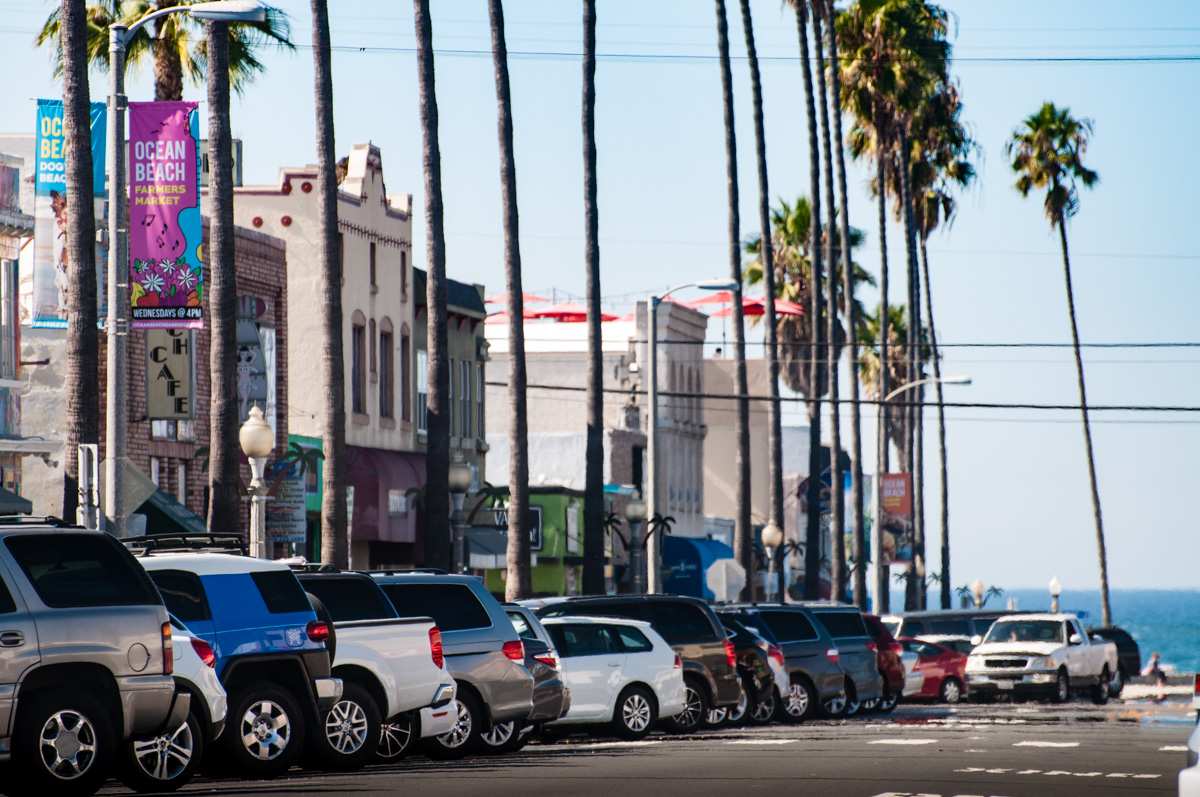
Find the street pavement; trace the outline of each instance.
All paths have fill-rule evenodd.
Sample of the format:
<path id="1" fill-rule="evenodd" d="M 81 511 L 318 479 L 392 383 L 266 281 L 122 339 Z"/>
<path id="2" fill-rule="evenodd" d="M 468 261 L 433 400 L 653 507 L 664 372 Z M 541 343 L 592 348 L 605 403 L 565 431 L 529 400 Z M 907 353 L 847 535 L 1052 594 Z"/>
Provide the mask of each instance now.
<path id="1" fill-rule="evenodd" d="M 724 729 L 683 737 L 656 734 L 640 743 L 580 738 L 549 744 L 533 743 L 517 754 L 444 763 L 415 756 L 393 766 L 372 768 L 352 774 L 313 774 L 300 772 L 269 782 L 198 780 L 181 792 L 189 795 L 309 794 L 532 795 L 694 797 L 698 795 L 764 794 L 863 797 L 949 796 L 1008 797 L 1079 795 L 1173 795 L 1194 719 L 1184 704 L 1111 704 L 1103 708 L 1079 703 L 1069 705 L 903 706 L 890 716 L 843 721 L 816 721 L 797 726 Z"/>

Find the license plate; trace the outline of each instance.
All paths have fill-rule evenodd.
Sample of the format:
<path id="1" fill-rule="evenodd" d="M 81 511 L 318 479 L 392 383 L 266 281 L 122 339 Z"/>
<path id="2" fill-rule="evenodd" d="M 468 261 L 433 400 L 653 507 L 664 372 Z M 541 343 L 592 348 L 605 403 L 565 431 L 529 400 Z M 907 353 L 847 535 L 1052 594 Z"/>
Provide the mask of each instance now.
<path id="1" fill-rule="evenodd" d="M 1009 690 L 1013 689 L 1014 682 L 1010 680 L 997 680 L 996 683 L 998 689 L 1005 690 Z"/>

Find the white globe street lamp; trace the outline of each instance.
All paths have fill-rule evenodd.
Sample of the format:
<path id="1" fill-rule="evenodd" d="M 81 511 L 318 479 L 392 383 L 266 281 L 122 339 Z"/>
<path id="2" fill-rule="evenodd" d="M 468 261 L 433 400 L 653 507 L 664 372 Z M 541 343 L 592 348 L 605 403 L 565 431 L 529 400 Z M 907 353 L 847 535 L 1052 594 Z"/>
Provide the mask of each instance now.
<path id="1" fill-rule="evenodd" d="M 261 409 L 254 405 L 249 411 L 247 419 L 239 429 L 239 443 L 250 465 L 251 471 L 251 481 L 248 488 L 251 500 L 250 537 L 250 555 L 257 558 L 266 558 L 265 505 L 268 499 L 263 481 L 267 461 L 275 446 L 275 433 L 266 422 Z"/>
<path id="2" fill-rule="evenodd" d="M 760 534 L 760 539 L 767 552 L 768 564 L 768 579 L 766 592 L 769 599 L 771 590 L 775 582 L 776 554 L 784 542 L 784 531 L 773 521 L 769 521 Z M 784 597 L 781 589 L 779 598 L 780 602 L 784 602 Z"/>
<path id="3" fill-rule="evenodd" d="M 1048 587 L 1051 598 L 1051 613 L 1057 613 L 1060 611 L 1060 598 L 1062 591 L 1062 584 L 1056 576 L 1050 580 Z"/>

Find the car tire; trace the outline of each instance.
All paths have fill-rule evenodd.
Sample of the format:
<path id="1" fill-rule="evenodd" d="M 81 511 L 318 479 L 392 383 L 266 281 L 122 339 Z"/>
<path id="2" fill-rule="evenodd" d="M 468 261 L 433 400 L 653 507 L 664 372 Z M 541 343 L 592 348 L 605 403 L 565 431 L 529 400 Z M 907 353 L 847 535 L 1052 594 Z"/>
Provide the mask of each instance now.
<path id="1" fill-rule="evenodd" d="M 202 723 L 193 710 L 189 712 L 184 723 L 172 731 L 150 740 L 126 742 L 119 767 L 118 778 L 129 788 L 138 792 L 167 792 L 177 790 L 193 779 L 203 758 L 206 744 Z"/>
<path id="2" fill-rule="evenodd" d="M 13 737 L 12 782 L 4 784 L 11 794 L 50 795 L 92 795 L 110 773 L 119 741 L 110 721 L 111 710 L 90 693 L 74 688 L 60 688 L 51 692 L 35 693 L 19 708 Z M 57 746 L 53 743 L 61 739 L 64 745 Z M 69 758 L 62 756 L 65 751 L 71 754 Z"/>
<path id="3" fill-rule="evenodd" d="M 1070 697 L 1070 681 L 1066 670 L 1060 669 L 1057 673 L 1053 692 L 1050 701 L 1056 704 L 1061 704 L 1067 702 Z"/>
<path id="4" fill-rule="evenodd" d="M 271 778 L 284 773 L 296 760 L 303 749 L 306 732 L 306 720 L 299 703 L 290 692 L 266 681 L 253 683 L 235 690 L 230 699 L 226 729 L 221 738 L 229 762 L 239 772 L 253 778 Z"/>
<path id="5" fill-rule="evenodd" d="M 702 726 L 709 710 L 709 703 L 705 690 L 694 679 L 685 679 L 685 708 L 669 720 L 666 725 L 667 729 L 672 733 L 681 734 L 693 733 L 699 730 Z"/>
<path id="6" fill-rule="evenodd" d="M 450 731 L 443 735 L 423 740 L 422 746 L 426 754 L 431 758 L 439 760 L 457 760 L 478 751 L 482 743 L 480 738 L 485 720 L 483 705 L 473 694 L 464 690 L 460 690 L 453 704 L 457 713 L 456 725 Z"/>
<path id="7" fill-rule="evenodd" d="M 657 720 L 657 709 L 653 695 L 644 687 L 630 686 L 620 693 L 614 707 L 612 726 L 613 734 L 625 740 L 639 740 L 649 734 Z"/>
<path id="8" fill-rule="evenodd" d="M 1098 681 L 1092 688 L 1092 702 L 1097 705 L 1106 705 L 1110 697 L 1109 686 L 1111 679 L 1107 664 L 1102 671 L 1101 675 Z"/>
<path id="9" fill-rule="evenodd" d="M 419 717 L 413 713 L 396 716 L 392 720 L 381 723 L 380 737 L 375 756 L 376 763 L 388 764 L 398 761 L 404 757 L 414 749 L 414 742 L 419 738 L 420 726 Z"/>
<path id="10" fill-rule="evenodd" d="M 1126 680 L 1126 674 L 1123 666 L 1119 665 L 1108 686 L 1109 694 L 1110 698 L 1116 699 L 1120 697 L 1124 688 Z"/>
<path id="11" fill-rule="evenodd" d="M 852 683 L 848 681 L 846 688 L 846 701 L 844 715 L 846 717 L 853 717 L 859 715 L 863 708 L 863 701 L 858 700 L 857 692 Z"/>
<path id="12" fill-rule="evenodd" d="M 816 691 L 811 682 L 805 676 L 793 675 L 791 682 L 791 688 L 787 697 L 779 702 L 777 710 L 777 717 L 781 722 L 798 723 L 811 719 L 815 713 L 818 701 Z"/>
<path id="13" fill-rule="evenodd" d="M 847 680 L 845 688 L 841 695 L 825 700 L 821 702 L 821 713 L 824 718 L 829 719 L 839 719 L 844 717 L 853 696 L 853 688 L 851 683 Z"/>
<path id="14" fill-rule="evenodd" d="M 956 678 L 945 678 L 942 683 L 939 692 L 939 697 L 942 703 L 953 705 L 960 703 L 963 700 L 964 694 L 962 683 Z"/>
<path id="15" fill-rule="evenodd" d="M 480 734 L 480 749 L 482 753 L 490 755 L 498 755 L 508 753 L 517 749 L 522 735 L 522 723 L 514 720 L 501 723 L 494 723 L 488 731 Z"/>
<path id="16" fill-rule="evenodd" d="M 739 726 L 745 723 L 748 718 L 750 707 L 750 698 L 744 686 L 740 689 L 738 703 L 727 709 L 726 724 L 730 726 Z"/>
<path id="17" fill-rule="evenodd" d="M 745 720 L 749 725 L 767 725 L 776 718 L 780 701 L 777 691 L 773 686 L 761 696 L 756 704 L 747 710 Z"/>
<path id="18" fill-rule="evenodd" d="M 882 714 L 889 714 L 893 712 L 901 701 L 903 695 L 899 692 L 893 693 L 885 687 L 883 693 L 876 703 L 873 709 L 876 712 Z"/>
<path id="19" fill-rule="evenodd" d="M 367 690 L 357 683 L 345 681 L 341 698 L 325 713 L 310 742 L 317 756 L 324 768 L 340 771 L 350 771 L 362 768 L 375 756 L 378 750 L 382 724 L 380 708 Z"/>

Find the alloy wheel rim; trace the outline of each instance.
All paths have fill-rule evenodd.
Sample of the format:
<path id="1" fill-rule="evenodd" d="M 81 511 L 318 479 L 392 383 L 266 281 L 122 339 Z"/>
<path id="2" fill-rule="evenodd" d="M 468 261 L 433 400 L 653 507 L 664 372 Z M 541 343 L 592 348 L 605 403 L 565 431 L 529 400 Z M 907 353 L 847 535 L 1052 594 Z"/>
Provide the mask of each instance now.
<path id="1" fill-rule="evenodd" d="M 787 709 L 788 713 L 794 717 L 800 717 L 807 713 L 810 702 L 810 696 L 806 687 L 801 684 L 793 684 L 789 693 L 789 698 Z"/>
<path id="2" fill-rule="evenodd" d="M 768 721 L 775 714 L 775 697 L 773 691 L 759 701 L 754 708 L 752 715 L 755 720 L 762 722 Z"/>
<path id="3" fill-rule="evenodd" d="M 944 698 L 947 703 L 957 703 L 961 696 L 961 692 L 957 683 L 953 681 L 948 681 L 943 688 Z"/>
<path id="4" fill-rule="evenodd" d="M 332 707 L 326 717 L 325 732 L 329 746 L 336 752 L 345 755 L 351 755 L 362 749 L 367 740 L 369 725 L 365 711 L 359 703 L 349 700 L 341 700 Z"/>
<path id="5" fill-rule="evenodd" d="M 728 708 L 711 708 L 706 714 L 706 723 L 711 726 L 719 725 L 725 721 L 728 716 Z"/>
<path id="6" fill-rule="evenodd" d="M 627 729 L 634 732 L 640 733 L 647 729 L 650 723 L 651 709 L 648 701 L 641 694 L 635 693 L 628 696 L 622 705 L 622 720 Z"/>
<path id="7" fill-rule="evenodd" d="M 241 740 L 244 748 L 252 756 L 260 761 L 270 761 L 279 757 L 289 745 L 292 735 L 292 728 L 289 717 L 282 707 L 270 700 L 260 700 L 254 702 L 249 706 L 241 719 L 240 726 Z"/>
<path id="8" fill-rule="evenodd" d="M 463 702 L 456 699 L 456 721 L 454 727 L 444 735 L 437 737 L 444 746 L 450 749 L 456 749 L 465 744 L 471 733 L 473 726 L 473 720 L 469 710 Z"/>
<path id="9" fill-rule="evenodd" d="M 685 686 L 685 705 L 683 710 L 674 717 L 678 724 L 687 728 L 692 728 L 700 723 L 702 711 L 702 701 L 698 692 L 690 686 Z"/>
<path id="10" fill-rule="evenodd" d="M 148 740 L 134 743 L 133 751 L 136 762 L 144 774 L 156 780 L 168 782 L 181 776 L 191 763 L 194 755 L 195 741 L 189 724 L 185 721 L 173 732 Z"/>
<path id="11" fill-rule="evenodd" d="M 893 694 L 889 693 L 880 698 L 879 703 L 880 709 L 889 710 L 895 706 L 899 698 L 899 693 Z"/>
<path id="12" fill-rule="evenodd" d="M 406 751 L 412 739 L 412 727 L 411 720 L 403 720 L 398 722 L 391 722 L 382 724 L 378 754 L 381 758 L 389 760 L 399 757 Z"/>
<path id="13" fill-rule="evenodd" d="M 489 732 L 481 735 L 481 739 L 490 746 L 495 747 L 500 747 L 509 741 L 512 737 L 515 731 L 516 726 L 514 721 L 509 721 L 504 723 L 494 724 Z"/>
<path id="14" fill-rule="evenodd" d="M 744 718 L 749 707 L 749 699 L 744 689 L 740 691 L 738 703 L 734 707 L 728 711 L 728 719 L 732 722 L 739 722 Z"/>
<path id="15" fill-rule="evenodd" d="M 839 696 L 828 700 L 825 704 L 826 710 L 833 715 L 839 715 L 845 712 L 848 706 L 848 702 L 845 696 Z"/>
<path id="16" fill-rule="evenodd" d="M 84 714 L 71 709 L 64 709 L 53 714 L 45 722 L 39 736 L 39 754 L 44 766 L 55 777 L 61 780 L 75 780 L 89 771 L 95 760 L 97 752 L 97 735 L 94 725 Z"/>
<path id="17" fill-rule="evenodd" d="M 847 715 L 854 715 L 858 713 L 862 706 L 862 705 L 857 699 L 847 699 L 845 705 L 845 711 Z"/>

